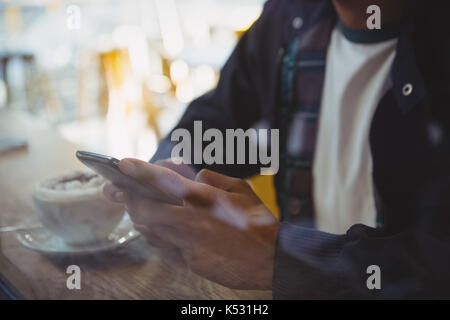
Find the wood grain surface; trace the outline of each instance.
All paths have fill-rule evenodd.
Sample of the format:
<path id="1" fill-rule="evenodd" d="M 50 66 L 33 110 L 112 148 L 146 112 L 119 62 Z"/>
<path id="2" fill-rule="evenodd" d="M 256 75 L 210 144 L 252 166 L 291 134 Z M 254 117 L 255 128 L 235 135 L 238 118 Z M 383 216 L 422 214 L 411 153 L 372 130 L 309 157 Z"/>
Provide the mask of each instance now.
<path id="1" fill-rule="evenodd" d="M 47 256 L 24 247 L 17 241 L 14 233 L 0 233 L 0 279 L 7 288 L 26 299 L 271 299 L 271 291 L 239 291 L 226 288 L 195 275 L 169 254 L 163 255 L 157 249 L 150 247 L 142 237 L 134 240 L 122 247 L 112 251 L 92 255 L 74 256 Z M 61 138 L 55 129 L 51 129 L 29 116 L 8 111 L 0 111 L 0 136 L 10 135 L 27 139 L 28 149 L 0 154 L 0 226 L 16 225 L 34 219 L 35 212 L 31 197 L 36 183 L 43 179 L 68 170 L 84 167 L 75 158 L 74 153 L 77 147 Z M 82 273 L 81 290 L 69 290 L 66 286 L 67 275 L 66 268 L 73 264 L 79 265 Z"/>

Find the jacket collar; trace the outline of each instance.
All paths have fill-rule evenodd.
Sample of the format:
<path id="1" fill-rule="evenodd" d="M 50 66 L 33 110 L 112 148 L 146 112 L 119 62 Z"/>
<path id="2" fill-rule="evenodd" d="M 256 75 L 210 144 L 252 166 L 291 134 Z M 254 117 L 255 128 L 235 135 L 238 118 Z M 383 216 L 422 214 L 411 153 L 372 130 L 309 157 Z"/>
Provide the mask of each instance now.
<path id="1" fill-rule="evenodd" d="M 402 22 L 397 46 L 397 50 L 392 69 L 393 91 L 398 104 L 402 111 L 406 113 L 412 109 L 422 101 L 428 95 L 426 88 L 424 79 L 419 69 L 415 52 L 413 36 L 416 24 L 415 17 L 415 1 L 406 1 L 406 5 L 404 17 Z M 413 90 L 408 94 L 407 85 Z"/>
<path id="2" fill-rule="evenodd" d="M 418 67 L 414 47 L 413 35 L 416 24 L 415 17 L 415 13 L 418 8 L 417 3 L 419 2 L 414 0 L 405 1 L 405 11 L 403 20 L 401 23 L 395 59 L 391 71 L 393 86 L 393 92 L 399 107 L 404 114 L 411 110 L 427 97 L 427 92 L 424 79 Z M 291 30 L 288 34 L 291 39 L 295 36 L 300 36 L 315 26 L 319 21 L 336 17 L 336 13 L 330 0 L 308 1 L 290 0 L 293 7 L 291 11 L 288 27 Z M 293 30 L 291 23 L 296 16 L 301 16 L 304 25 L 298 30 Z"/>

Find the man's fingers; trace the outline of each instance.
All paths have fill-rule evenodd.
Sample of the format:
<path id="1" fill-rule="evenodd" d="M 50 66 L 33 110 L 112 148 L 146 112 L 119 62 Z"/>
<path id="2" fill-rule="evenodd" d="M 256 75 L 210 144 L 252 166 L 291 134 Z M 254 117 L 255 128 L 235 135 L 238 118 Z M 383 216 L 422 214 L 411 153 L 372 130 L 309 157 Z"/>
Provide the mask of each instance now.
<path id="1" fill-rule="evenodd" d="M 140 160 L 127 158 L 120 161 L 119 166 L 121 171 L 145 184 L 157 189 L 168 195 L 189 201 L 203 202 L 210 199 L 212 190 L 206 185 L 198 183 L 187 178 L 170 169 L 146 162 Z"/>
<path id="2" fill-rule="evenodd" d="M 188 208 L 162 203 L 139 197 L 133 197 L 126 203 L 126 208 L 134 224 L 136 229 L 144 234 L 148 241 L 158 247 L 165 248 L 172 246 L 183 248 L 189 247 L 192 240 L 192 231 L 189 227 L 192 216 Z"/>
<path id="3" fill-rule="evenodd" d="M 126 204 L 126 208 L 133 222 L 138 225 L 143 225 L 147 227 L 154 225 L 171 225 L 180 230 L 187 226 L 192 219 L 189 209 L 185 207 L 172 205 L 150 200 L 150 199 L 137 196 L 130 196 L 129 200 Z"/>
<path id="4" fill-rule="evenodd" d="M 202 169 L 196 176 L 195 181 L 210 185 L 222 190 L 230 192 L 244 193 L 248 193 L 252 189 L 245 180 L 240 179 L 231 177 L 206 169 Z"/>
<path id="5" fill-rule="evenodd" d="M 146 226 L 137 224 L 136 225 L 135 223 L 134 228 L 142 234 L 150 245 L 157 248 L 164 249 L 176 248 L 173 244 L 163 240 L 153 232 Z"/>
<path id="6" fill-rule="evenodd" d="M 116 186 L 110 182 L 106 182 L 103 188 L 103 192 L 107 199 L 114 202 L 123 203 L 127 201 L 128 200 L 128 196 L 125 190 L 122 189 Z"/>
<path id="7" fill-rule="evenodd" d="M 165 249 L 177 248 L 181 249 L 190 248 L 191 240 L 185 235 L 181 233 L 173 227 L 169 226 L 164 226 L 158 225 L 147 227 L 138 225 L 134 227 L 140 232 L 146 239 L 150 244 L 158 248 Z"/>
<path id="8" fill-rule="evenodd" d="M 192 239 L 189 235 L 182 232 L 171 226 L 163 225 L 156 225 L 149 227 L 150 232 L 151 232 L 157 237 L 161 239 L 165 242 L 171 244 L 176 247 L 182 249 L 192 248 Z"/>
<path id="9" fill-rule="evenodd" d="M 171 160 L 173 159 L 165 159 L 163 160 L 158 160 L 153 164 L 157 165 L 170 169 L 187 178 L 191 180 L 195 180 L 196 173 L 194 169 L 188 165 L 181 162 L 183 160 L 180 160 L 181 163 L 179 165 L 177 159 Z"/>

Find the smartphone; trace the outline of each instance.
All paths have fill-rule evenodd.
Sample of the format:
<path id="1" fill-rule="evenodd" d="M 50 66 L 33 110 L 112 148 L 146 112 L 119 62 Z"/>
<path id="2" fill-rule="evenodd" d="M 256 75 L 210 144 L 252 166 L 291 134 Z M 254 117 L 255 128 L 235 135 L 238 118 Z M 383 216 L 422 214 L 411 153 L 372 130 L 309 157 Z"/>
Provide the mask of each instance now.
<path id="1" fill-rule="evenodd" d="M 136 193 L 142 196 L 166 203 L 180 205 L 181 201 L 175 197 L 167 194 L 158 189 L 157 186 L 145 185 L 139 181 L 123 173 L 119 168 L 119 160 L 110 156 L 84 151 L 77 151 L 76 156 L 82 163 L 117 186 L 126 190 L 132 194 Z"/>

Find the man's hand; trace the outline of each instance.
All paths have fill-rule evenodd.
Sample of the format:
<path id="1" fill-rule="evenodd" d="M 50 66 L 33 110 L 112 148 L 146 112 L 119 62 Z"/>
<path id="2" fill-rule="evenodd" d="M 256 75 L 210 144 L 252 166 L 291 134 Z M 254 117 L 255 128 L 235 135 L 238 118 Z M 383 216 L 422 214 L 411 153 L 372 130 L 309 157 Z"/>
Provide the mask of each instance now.
<path id="1" fill-rule="evenodd" d="M 192 180 L 168 168 L 133 159 L 123 159 L 118 166 L 126 174 L 139 179 L 142 182 L 156 187 L 183 200 L 183 207 L 153 201 L 121 190 L 112 185 L 105 187 L 105 195 L 112 200 L 125 203 L 128 211 L 136 227 L 147 239 L 152 244 L 158 247 L 175 247 L 179 248 L 185 261 L 191 270 L 204 277 L 228 287 L 239 289 L 271 289 L 274 253 L 279 223 L 256 195 L 244 180 L 229 177 L 207 170 L 202 170 Z"/>
<path id="2" fill-rule="evenodd" d="M 190 166 L 186 164 L 182 163 L 181 164 L 177 164 L 171 159 L 165 159 L 163 160 L 159 160 L 154 163 L 156 165 L 170 169 L 174 171 L 188 179 L 193 180 L 195 179 L 196 173 L 194 169 Z M 176 161 L 179 162 L 181 161 Z"/>
<path id="3" fill-rule="evenodd" d="M 178 164 L 171 159 L 162 159 L 164 160 L 159 160 L 154 163 L 156 165 L 173 170 L 184 177 L 191 180 L 195 180 L 196 173 L 194 169 L 190 166 L 184 163 Z M 160 238 L 155 235 L 151 235 L 147 233 L 148 235 L 147 240 L 154 246 L 162 249 L 166 249 L 164 256 L 176 257 L 175 260 L 181 260 L 176 256 L 180 254 L 179 249 L 167 242 L 162 241 Z M 104 192 L 107 197 L 112 200 L 116 202 L 125 202 L 125 198 L 126 194 L 125 190 L 123 190 L 115 186 L 111 182 L 107 182 L 104 187 Z M 145 181 L 146 171 L 141 171 L 142 176 L 134 177 L 141 181 Z M 142 233 L 146 233 L 145 230 L 146 227 L 142 225 L 136 226 L 135 224 L 135 228 L 140 230 Z M 175 249 L 170 252 L 166 252 L 168 249 Z M 128 192 L 133 193 L 129 189 Z M 155 198 L 159 198 L 156 195 Z M 173 258 L 169 259 L 173 261 Z"/>

